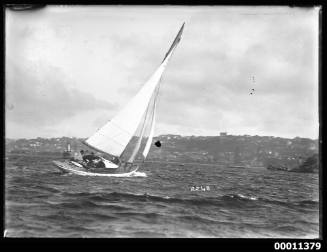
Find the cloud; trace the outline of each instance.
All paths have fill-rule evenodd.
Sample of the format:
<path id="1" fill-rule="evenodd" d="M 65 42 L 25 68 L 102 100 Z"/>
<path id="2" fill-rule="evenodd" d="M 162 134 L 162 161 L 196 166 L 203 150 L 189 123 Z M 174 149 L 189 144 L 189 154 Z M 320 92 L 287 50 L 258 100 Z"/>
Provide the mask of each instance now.
<path id="1" fill-rule="evenodd" d="M 199 126 L 219 132 L 224 128 L 233 132 L 246 133 L 250 131 L 268 135 L 293 136 L 317 136 L 318 120 L 318 110 L 317 99 L 318 87 L 315 77 L 317 75 L 315 63 L 317 52 L 315 28 L 315 23 L 304 15 L 274 16 L 264 17 L 257 15 L 248 19 L 233 17 L 230 23 L 225 20 L 221 23 L 212 17 L 197 22 L 196 18 L 192 19 L 188 32 L 183 38 L 175 60 L 168 68 L 163 79 L 159 112 L 164 123 L 174 123 L 178 125 Z M 187 34 L 196 34 L 192 40 L 187 40 Z M 253 87 L 255 91 L 253 96 L 248 95 Z M 314 17 L 311 12 L 308 16 Z"/>
<path id="2" fill-rule="evenodd" d="M 43 126 L 52 126 L 78 114 L 88 111 L 103 109 L 110 110 L 115 109 L 115 105 L 108 102 L 97 99 L 91 95 L 73 88 L 69 88 L 69 80 L 58 68 L 47 65 L 38 65 L 35 67 L 30 66 L 22 68 L 14 65 L 13 63 L 7 62 L 6 67 L 6 120 L 16 123 L 26 125 L 26 127 L 39 127 L 41 131 Z"/>

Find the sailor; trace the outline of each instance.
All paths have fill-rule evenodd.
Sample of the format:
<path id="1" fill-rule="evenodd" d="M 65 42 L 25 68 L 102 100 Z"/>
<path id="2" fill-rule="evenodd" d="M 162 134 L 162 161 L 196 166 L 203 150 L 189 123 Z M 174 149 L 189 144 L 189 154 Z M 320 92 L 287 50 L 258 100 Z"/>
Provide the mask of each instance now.
<path id="1" fill-rule="evenodd" d="M 71 158 L 71 161 L 73 161 L 77 162 L 81 164 L 83 163 L 86 164 L 86 161 L 85 163 L 83 156 L 84 158 L 84 152 L 85 154 L 84 150 L 80 150 L 80 151 L 79 153 L 75 152 L 74 155 L 75 156 Z"/>
<path id="2" fill-rule="evenodd" d="M 93 151 L 91 154 L 85 154 L 84 156 L 84 152 L 82 149 L 81 153 L 83 157 L 83 161 L 85 161 L 87 163 L 94 160 L 95 158 Z"/>
<path id="3" fill-rule="evenodd" d="M 104 163 L 99 156 L 98 159 L 95 159 L 92 161 L 95 168 L 105 168 L 105 164 Z"/>
<path id="4" fill-rule="evenodd" d="M 81 151 L 80 153 L 76 152 L 75 151 L 73 158 L 72 156 L 71 161 L 77 161 L 82 162 L 83 160 Z"/>
<path id="5" fill-rule="evenodd" d="M 83 155 L 83 160 L 87 165 L 87 166 L 95 168 L 104 168 L 105 166 L 104 162 L 103 162 L 99 156 L 96 156 L 94 152 L 90 152 L 92 153 L 90 154 Z"/>
<path id="6" fill-rule="evenodd" d="M 112 157 L 111 160 L 114 164 L 119 164 L 120 162 L 119 158 L 117 157 Z"/>

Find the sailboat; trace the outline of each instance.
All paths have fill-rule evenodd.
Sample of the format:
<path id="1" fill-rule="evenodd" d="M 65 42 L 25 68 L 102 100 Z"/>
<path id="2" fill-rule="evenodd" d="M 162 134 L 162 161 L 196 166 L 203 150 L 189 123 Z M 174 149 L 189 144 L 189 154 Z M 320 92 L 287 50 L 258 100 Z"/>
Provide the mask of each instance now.
<path id="1" fill-rule="evenodd" d="M 184 22 L 160 65 L 139 91 L 127 104 L 123 109 L 97 131 L 82 143 L 96 152 L 102 164 L 102 168 L 93 168 L 86 165 L 84 161 L 74 159 L 62 161 L 53 161 L 54 165 L 62 171 L 83 175 L 104 176 L 113 176 L 130 175 L 136 172 L 141 164 L 145 161 L 151 147 L 154 134 L 156 107 L 160 84 L 163 73 L 174 51 L 181 39 L 185 23 Z"/>

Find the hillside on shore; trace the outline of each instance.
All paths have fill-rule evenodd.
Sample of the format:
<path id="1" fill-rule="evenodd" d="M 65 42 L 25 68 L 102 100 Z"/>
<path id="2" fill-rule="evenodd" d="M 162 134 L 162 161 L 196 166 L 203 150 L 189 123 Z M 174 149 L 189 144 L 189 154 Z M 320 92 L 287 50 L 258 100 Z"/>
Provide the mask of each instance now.
<path id="1" fill-rule="evenodd" d="M 149 161 L 197 162 L 202 163 L 251 166 L 270 167 L 291 171 L 306 171 L 317 170 L 318 146 L 318 140 L 297 137 L 292 139 L 268 136 L 254 136 L 244 135 L 240 136 L 232 135 L 222 134 L 219 136 L 191 136 L 169 135 L 162 135 L 154 138 L 154 142 L 158 140 L 162 143 L 160 149 L 153 144 L 147 159 Z M 6 139 L 6 153 L 25 153 L 56 152 L 61 153 L 66 149 L 68 144 L 70 144 L 72 151 L 78 151 L 82 149 L 89 149 L 81 142 L 86 139 L 78 138 L 60 137 L 62 138 L 47 138 L 25 139 Z"/>

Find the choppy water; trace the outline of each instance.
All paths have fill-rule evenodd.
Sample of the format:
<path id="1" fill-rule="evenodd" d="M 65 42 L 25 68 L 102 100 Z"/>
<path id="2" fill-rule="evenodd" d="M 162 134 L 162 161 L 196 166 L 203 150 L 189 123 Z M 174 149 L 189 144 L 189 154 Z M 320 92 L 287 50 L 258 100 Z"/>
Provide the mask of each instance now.
<path id="1" fill-rule="evenodd" d="M 140 169 L 146 176 L 124 178 L 92 177 L 69 174 L 63 175 L 52 165 L 50 157 L 19 157 L 10 156 L 6 158 L 5 183 L 5 220 L 6 236 L 11 237 L 221 237 L 234 237 L 238 238 L 249 237 L 272 237 L 315 238 L 319 236 L 319 199 L 318 174 L 291 173 L 280 171 L 271 171 L 263 169 L 244 169 L 190 165 L 183 166 L 162 164 L 146 164 Z M 205 191 L 191 191 L 192 186 L 210 187 Z"/>

